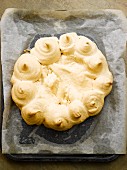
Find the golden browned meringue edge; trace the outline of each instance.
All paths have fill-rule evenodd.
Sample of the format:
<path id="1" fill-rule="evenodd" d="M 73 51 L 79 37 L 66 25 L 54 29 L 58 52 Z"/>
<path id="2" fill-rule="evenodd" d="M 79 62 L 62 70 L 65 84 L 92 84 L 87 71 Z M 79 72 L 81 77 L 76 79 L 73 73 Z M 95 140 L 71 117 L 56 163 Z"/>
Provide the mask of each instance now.
<path id="1" fill-rule="evenodd" d="M 84 36 L 79 36 L 75 33 L 68 33 L 60 36 L 60 38 L 54 37 L 46 37 L 38 39 L 35 44 L 34 48 L 31 49 L 29 53 L 22 54 L 15 63 L 14 70 L 11 80 L 12 86 L 12 98 L 18 107 L 20 108 L 22 117 L 28 125 L 38 124 L 37 125 L 43 124 L 47 127 L 56 130 L 60 131 L 64 131 L 70 129 L 74 125 L 78 124 L 82 122 L 90 116 L 96 115 L 101 111 L 104 104 L 104 99 L 110 92 L 112 88 L 113 78 L 112 74 L 109 70 L 107 62 L 104 56 L 101 52 L 97 47 L 96 44 L 86 37 Z"/>

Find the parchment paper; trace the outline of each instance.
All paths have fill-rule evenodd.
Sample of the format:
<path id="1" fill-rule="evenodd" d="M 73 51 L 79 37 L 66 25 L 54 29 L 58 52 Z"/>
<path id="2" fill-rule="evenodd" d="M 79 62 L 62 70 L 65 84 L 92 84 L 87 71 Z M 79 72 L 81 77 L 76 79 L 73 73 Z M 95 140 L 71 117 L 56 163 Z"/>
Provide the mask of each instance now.
<path id="1" fill-rule="evenodd" d="M 74 11 L 33 11 L 13 9 L 7 9 L 2 18 L 1 29 L 1 41 L 2 51 L 1 51 L 4 94 L 4 107 L 2 131 L 2 153 L 65 153 L 72 154 L 76 153 L 93 154 L 126 154 L 126 78 L 124 61 L 126 49 L 127 22 L 125 17 L 121 11 L 113 10 L 108 10 L 92 11 L 88 10 Z M 89 135 L 85 139 L 83 135 L 77 142 L 70 144 L 60 144 L 49 141 L 41 135 L 43 132 L 37 130 L 41 127 L 35 126 L 27 127 L 20 115 L 20 111 L 19 110 L 12 101 L 10 92 L 11 88 L 10 79 L 13 71 L 14 63 L 21 54 L 29 45 L 33 38 L 37 34 L 49 34 L 51 35 L 64 33 L 73 31 L 92 38 L 96 42 L 100 49 L 106 57 L 111 71 L 113 73 L 114 79 L 113 88 L 111 94 L 106 97 L 104 107 L 101 113 L 95 119 L 96 124 Z M 21 141 L 21 133 L 25 133 L 28 137 Z M 55 139 L 58 136 L 54 136 Z"/>

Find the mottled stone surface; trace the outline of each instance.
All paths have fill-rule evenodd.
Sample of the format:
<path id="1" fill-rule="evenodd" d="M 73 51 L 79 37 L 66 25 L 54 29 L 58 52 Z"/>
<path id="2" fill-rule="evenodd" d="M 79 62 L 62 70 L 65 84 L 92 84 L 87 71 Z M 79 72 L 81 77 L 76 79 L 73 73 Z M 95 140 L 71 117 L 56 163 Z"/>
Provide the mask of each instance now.
<path id="1" fill-rule="evenodd" d="M 126 137 L 125 120 L 125 105 L 126 101 L 125 90 L 125 82 L 126 78 L 124 60 L 126 45 L 126 40 L 127 24 L 124 15 L 119 11 L 108 10 L 98 11 L 50 11 L 51 12 L 44 11 L 40 13 L 22 10 L 18 10 L 9 9 L 5 13 L 2 19 L 2 59 L 3 75 L 4 97 L 4 103 L 5 107 L 3 120 L 2 139 L 2 152 L 5 153 L 69 153 L 106 154 L 124 154 L 126 151 Z M 45 130 L 41 127 L 33 126 L 29 127 L 26 125 L 23 126 L 24 122 L 23 122 L 19 111 L 12 101 L 10 95 L 10 91 L 11 87 L 10 80 L 13 70 L 14 63 L 25 48 L 27 48 L 33 37 L 37 34 L 60 34 L 64 32 L 70 32 L 72 31 L 91 37 L 97 44 L 106 57 L 111 71 L 113 73 L 114 79 L 113 89 L 110 95 L 106 98 L 104 107 L 100 115 L 94 118 L 94 122 L 97 122 L 92 131 L 85 139 L 83 134 L 82 137 L 74 143 L 70 144 L 59 144 L 48 140 L 48 138 L 43 136 L 38 133 L 38 129 Z M 23 142 L 21 142 L 21 135 L 23 130 L 26 131 L 27 137 L 25 137 Z"/>

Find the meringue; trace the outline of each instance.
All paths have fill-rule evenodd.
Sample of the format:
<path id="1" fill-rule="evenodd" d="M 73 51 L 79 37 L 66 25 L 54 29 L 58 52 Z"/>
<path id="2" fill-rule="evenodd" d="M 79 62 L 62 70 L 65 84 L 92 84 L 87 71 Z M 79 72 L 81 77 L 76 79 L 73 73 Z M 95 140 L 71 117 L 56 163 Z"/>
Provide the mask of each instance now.
<path id="1" fill-rule="evenodd" d="M 66 33 L 68 34 L 64 34 L 60 36 L 59 45 L 62 53 L 65 55 L 73 54 L 74 52 L 75 45 L 76 41 L 78 38 L 77 34 L 75 33 Z"/>
<path id="2" fill-rule="evenodd" d="M 57 37 L 44 37 L 46 38 L 41 38 L 36 41 L 35 46 L 33 49 L 31 49 L 30 53 L 38 58 L 38 60 L 41 64 L 48 65 L 53 63 L 59 60 L 60 56 L 61 56 L 61 52 L 60 51 Z"/>
<path id="3" fill-rule="evenodd" d="M 15 78 L 21 80 L 30 80 L 34 82 L 40 79 L 41 75 L 41 67 L 39 62 L 33 57 L 28 53 L 24 54 L 22 54 L 18 59 L 15 64 L 14 69 L 13 75 L 11 80 L 12 84 Z"/>
<path id="4" fill-rule="evenodd" d="M 12 89 L 11 93 L 12 91 L 12 98 L 16 104 L 20 107 L 24 106 L 30 102 L 35 96 L 37 91 L 36 85 L 34 83 L 27 81 L 20 81 L 16 82 L 13 86 Z"/>
<path id="5" fill-rule="evenodd" d="M 14 71 L 11 80 L 12 86 L 12 98 L 21 111 L 21 115 L 25 122 L 29 125 L 39 125 L 44 124 L 45 127 L 53 129 L 59 131 L 64 131 L 69 129 L 75 125 L 80 123 L 86 120 L 90 116 L 96 115 L 100 113 L 104 105 L 104 98 L 111 92 L 112 88 L 113 80 L 113 74 L 109 71 L 108 64 L 105 57 L 102 53 L 98 48 L 96 44 L 88 38 L 84 36 L 78 36 L 75 32 L 61 35 L 59 39 L 56 37 L 47 37 L 41 38 L 37 40 L 34 47 L 30 50 L 30 54 L 28 53 L 21 55 L 16 62 L 14 67 Z"/>

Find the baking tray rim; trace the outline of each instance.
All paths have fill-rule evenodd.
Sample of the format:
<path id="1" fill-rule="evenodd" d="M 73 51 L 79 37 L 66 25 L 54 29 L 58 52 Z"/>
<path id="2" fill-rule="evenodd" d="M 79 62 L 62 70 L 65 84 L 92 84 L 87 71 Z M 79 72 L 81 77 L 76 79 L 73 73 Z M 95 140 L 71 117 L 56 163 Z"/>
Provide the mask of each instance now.
<path id="1" fill-rule="evenodd" d="M 97 154 L 99 155 L 93 154 L 94 155 L 90 154 L 89 155 L 85 154 L 77 154 L 73 155 L 65 154 L 61 155 L 63 154 L 5 154 L 7 158 L 8 158 L 14 161 L 32 161 L 39 162 L 37 161 L 48 162 L 52 161 L 55 162 L 57 161 L 62 162 L 110 162 L 118 158 L 120 156 L 117 154 L 113 154 L 103 155 Z"/>

